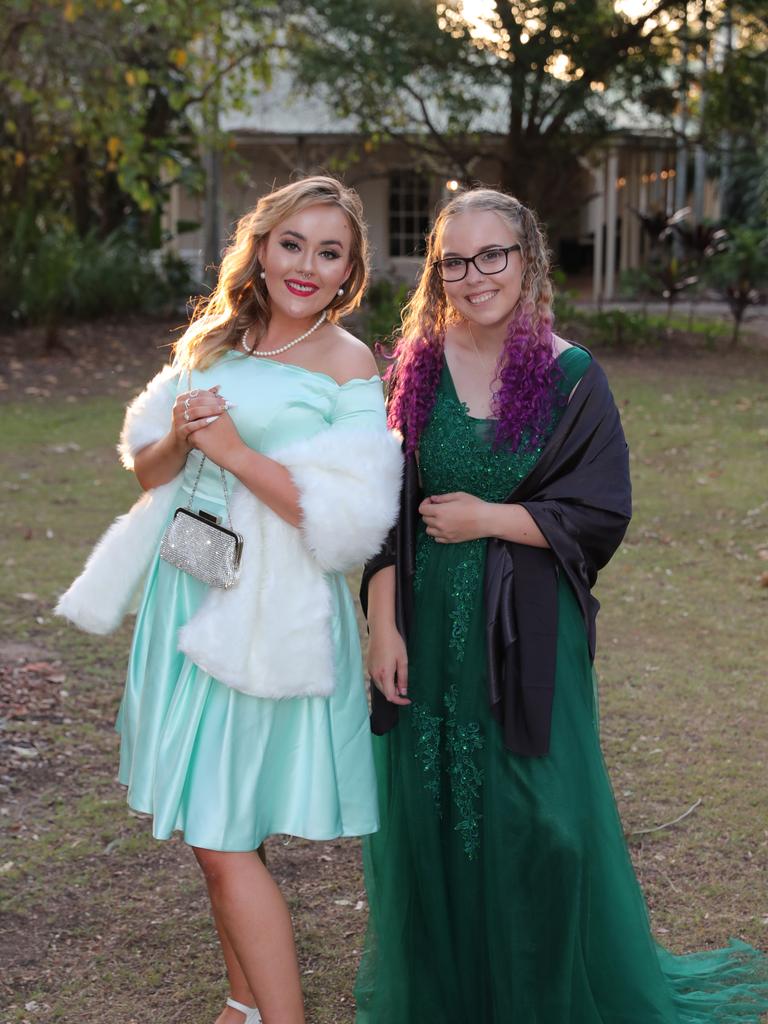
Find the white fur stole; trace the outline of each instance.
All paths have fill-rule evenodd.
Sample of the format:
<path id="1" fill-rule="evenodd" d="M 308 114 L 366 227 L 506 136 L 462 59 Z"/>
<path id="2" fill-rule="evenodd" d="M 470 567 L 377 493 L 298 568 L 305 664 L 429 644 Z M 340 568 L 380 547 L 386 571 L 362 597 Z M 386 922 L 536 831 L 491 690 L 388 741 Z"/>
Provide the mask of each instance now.
<path id="1" fill-rule="evenodd" d="M 87 632 L 104 635 L 117 629 L 128 612 L 134 611 L 149 566 L 157 548 L 162 531 L 172 511 L 182 478 L 180 474 L 171 481 L 144 493 L 127 514 L 118 517 L 101 538 L 91 553 L 81 573 L 60 598 L 55 608 L 55 614 L 65 617 Z"/>
<path id="2" fill-rule="evenodd" d="M 196 613 L 179 632 L 179 648 L 199 667 L 224 683 L 251 695 L 273 698 L 328 695 L 333 691 L 334 671 L 331 632 L 331 595 L 325 573 L 346 571 L 375 554 L 397 517 L 402 460 L 399 442 L 384 429 L 360 431 L 340 424 L 268 456 L 288 467 L 300 495 L 302 522 L 297 531 L 240 484 L 232 490 L 232 525 L 245 537 L 240 582 L 228 591 L 211 588 Z M 94 549 L 84 570 L 57 603 L 56 612 L 87 631 L 103 634 L 116 629 L 136 598 L 179 494 L 182 473 L 172 481 L 145 494 L 126 515 L 117 519 Z M 118 447 L 124 464 L 130 467 L 137 452 L 167 433 L 175 394 L 176 370 L 167 366 L 129 406 Z"/>
<path id="3" fill-rule="evenodd" d="M 128 406 L 126 412 L 117 449 L 124 467 L 129 470 L 133 469 L 135 455 L 146 446 L 163 438 L 171 428 L 171 415 L 175 400 L 179 374 L 179 368 L 168 364 L 153 378 L 145 388 Z"/>
<path id="4" fill-rule="evenodd" d="M 179 632 L 179 649 L 209 674 L 236 689 L 261 697 L 329 696 L 335 680 L 331 639 L 331 599 L 325 572 L 343 572 L 377 553 L 398 512 L 402 457 L 398 441 L 385 431 L 358 433 L 348 428 L 332 428 L 269 457 L 288 467 L 299 490 L 303 517 L 300 531 L 291 526 L 242 486 L 236 488 L 231 508 L 234 527 L 245 535 L 240 582 L 229 590 L 211 590 L 197 612 Z"/>

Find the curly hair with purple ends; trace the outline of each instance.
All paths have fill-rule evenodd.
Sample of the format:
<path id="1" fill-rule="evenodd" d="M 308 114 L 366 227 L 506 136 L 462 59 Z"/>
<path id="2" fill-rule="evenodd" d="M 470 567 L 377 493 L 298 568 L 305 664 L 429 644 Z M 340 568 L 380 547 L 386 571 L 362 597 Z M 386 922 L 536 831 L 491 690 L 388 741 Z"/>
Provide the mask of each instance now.
<path id="1" fill-rule="evenodd" d="M 402 337 L 396 345 L 393 354 L 394 362 L 385 375 L 385 381 L 388 386 L 388 426 L 401 432 L 406 440 L 406 449 L 411 454 L 418 446 L 419 438 L 431 415 L 444 360 L 442 340 L 424 336 L 407 343 Z"/>
<path id="2" fill-rule="evenodd" d="M 561 400 L 556 386 L 562 375 L 555 357 L 552 329 L 552 292 L 547 245 L 534 213 L 513 197 L 491 189 L 477 189 L 458 194 L 441 210 L 428 237 L 424 268 L 418 284 L 403 313 L 401 334 L 393 353 L 395 362 L 388 374 L 388 420 L 390 427 L 403 432 L 408 453 L 415 451 L 433 409 L 444 360 L 443 342 L 447 328 L 462 319 L 447 301 L 441 278 L 433 264 L 440 257 L 442 237 L 446 223 L 458 214 L 483 210 L 495 212 L 510 224 L 522 248 L 523 272 L 520 297 L 510 321 L 497 367 L 491 409 L 496 425 L 495 445 L 534 448 L 541 442 L 556 403 Z"/>
<path id="3" fill-rule="evenodd" d="M 498 446 L 507 445 L 515 451 L 523 442 L 526 449 L 533 449 L 540 443 L 551 420 L 553 406 L 565 400 L 556 387 L 563 375 L 555 356 L 551 328 L 542 323 L 535 331 L 525 315 L 517 313 L 511 322 L 497 369 L 498 386 L 493 394 L 491 409 L 497 422 L 495 442 Z"/>

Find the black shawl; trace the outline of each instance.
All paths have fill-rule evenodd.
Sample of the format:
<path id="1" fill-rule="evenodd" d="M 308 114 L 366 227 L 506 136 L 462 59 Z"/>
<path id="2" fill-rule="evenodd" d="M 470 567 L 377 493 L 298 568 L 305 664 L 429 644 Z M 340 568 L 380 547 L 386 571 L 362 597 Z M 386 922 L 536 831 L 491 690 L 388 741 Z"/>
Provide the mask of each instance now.
<path id="1" fill-rule="evenodd" d="M 489 538 L 484 583 L 488 690 L 491 711 L 503 728 L 505 745 L 514 754 L 534 756 L 548 753 L 554 688 L 557 635 L 557 593 L 559 572 L 564 572 L 577 597 L 588 638 L 590 657 L 595 654 L 595 621 L 599 604 L 591 592 L 599 570 L 608 562 L 624 537 L 631 515 L 631 495 L 627 448 L 618 412 L 602 369 L 593 359 L 535 466 L 505 500 L 526 507 L 551 547 L 545 549 Z M 412 454 L 406 461 L 399 520 L 378 555 L 365 565 L 361 587 L 361 602 L 366 613 L 368 584 L 373 575 L 388 564 L 396 566 L 396 622 L 407 641 L 412 617 L 414 559 L 420 492 L 416 459 Z M 373 686 L 371 726 L 374 733 L 383 734 L 397 724 L 398 710 Z"/>

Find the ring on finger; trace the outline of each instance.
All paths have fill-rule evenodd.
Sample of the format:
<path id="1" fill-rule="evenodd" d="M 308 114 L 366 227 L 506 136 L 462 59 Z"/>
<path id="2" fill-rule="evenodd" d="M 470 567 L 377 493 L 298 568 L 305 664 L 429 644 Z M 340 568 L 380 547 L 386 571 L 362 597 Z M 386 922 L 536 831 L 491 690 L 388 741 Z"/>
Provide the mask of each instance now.
<path id="1" fill-rule="evenodd" d="M 199 393 L 199 389 L 193 389 L 189 394 L 190 398 L 195 398 L 197 397 Z"/>
<path id="2" fill-rule="evenodd" d="M 183 405 L 184 405 L 185 412 L 189 412 L 190 403 L 190 399 L 188 396 L 184 401 Z"/>
<path id="3" fill-rule="evenodd" d="M 189 423 L 190 418 L 190 414 L 188 409 L 185 408 L 184 415 L 184 420 Z"/>

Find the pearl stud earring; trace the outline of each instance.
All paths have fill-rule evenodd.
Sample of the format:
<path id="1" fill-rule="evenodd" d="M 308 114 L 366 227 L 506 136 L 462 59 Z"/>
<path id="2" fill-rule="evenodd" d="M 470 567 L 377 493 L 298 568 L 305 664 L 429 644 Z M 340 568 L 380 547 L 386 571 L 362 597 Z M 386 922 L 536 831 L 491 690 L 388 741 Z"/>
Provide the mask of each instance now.
<path id="1" fill-rule="evenodd" d="M 339 296 L 342 296 L 344 293 L 344 289 L 340 287 L 337 292 L 338 297 Z"/>
<path id="2" fill-rule="evenodd" d="M 265 279 L 266 275 L 264 270 L 263 269 L 260 273 L 260 277 L 263 281 Z"/>

